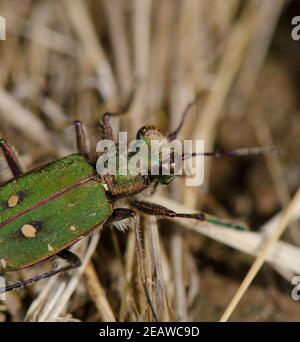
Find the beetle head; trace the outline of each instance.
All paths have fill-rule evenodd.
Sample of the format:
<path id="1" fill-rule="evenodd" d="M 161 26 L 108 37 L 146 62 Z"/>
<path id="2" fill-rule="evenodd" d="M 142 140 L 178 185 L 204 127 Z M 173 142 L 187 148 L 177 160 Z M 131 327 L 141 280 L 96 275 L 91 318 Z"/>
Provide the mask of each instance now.
<path id="1" fill-rule="evenodd" d="M 169 138 L 162 133 L 158 128 L 154 126 L 146 125 L 139 129 L 137 135 L 137 139 L 141 139 L 145 141 L 150 150 L 154 141 L 160 146 L 160 151 L 164 148 L 170 148 L 170 142 Z M 160 152 L 157 160 L 151 160 L 151 163 L 156 163 L 159 167 L 159 174 L 152 177 L 157 179 L 160 183 L 166 185 L 173 181 L 175 177 L 172 175 L 173 169 L 174 157 L 171 148 L 169 156 L 165 156 Z M 164 174 L 163 170 L 168 168 L 170 164 L 170 174 Z"/>

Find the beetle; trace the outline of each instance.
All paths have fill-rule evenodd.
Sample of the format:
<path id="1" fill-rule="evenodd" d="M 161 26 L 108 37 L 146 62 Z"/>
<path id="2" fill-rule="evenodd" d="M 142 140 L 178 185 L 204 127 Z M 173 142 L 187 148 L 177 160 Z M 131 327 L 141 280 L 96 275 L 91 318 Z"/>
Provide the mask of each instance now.
<path id="1" fill-rule="evenodd" d="M 136 210 L 151 215 L 162 217 L 182 217 L 205 221 L 205 220 L 228 227 L 239 229 L 240 226 L 212 219 L 202 212 L 193 214 L 179 213 L 155 203 L 138 200 L 136 196 L 151 186 L 159 184 L 169 184 L 175 177 L 171 175 L 167 176 L 160 174 L 155 176 L 138 174 L 125 176 L 115 175 L 100 176 L 95 169 L 95 164 L 90 161 L 88 146 L 88 138 L 83 124 L 79 121 L 75 121 L 75 128 L 78 152 L 25 173 L 12 148 L 4 139 L 0 139 L 0 146 L 14 178 L 0 186 L 0 273 L 17 271 L 31 266 L 55 256 L 67 260 L 67 265 L 5 287 L 0 289 L 0 293 L 9 291 L 75 268 L 81 265 L 80 259 L 70 251 L 69 247 L 92 232 L 115 222 L 121 222 L 130 219 L 134 220 L 134 226 L 140 275 L 149 304 L 154 313 L 146 284 L 146 276 L 143 258 L 143 249 L 140 237 Z M 182 127 L 188 108 L 183 114 L 180 124 L 175 131 L 165 136 L 154 126 L 144 126 L 137 132 L 137 138 L 142 139 L 149 145 L 153 139 L 170 141 L 176 138 Z M 206 156 L 235 156 L 268 152 L 270 148 L 249 148 L 226 152 L 218 151 L 202 153 Z M 111 114 L 105 113 L 102 120 L 102 128 L 103 138 L 114 140 L 110 120 Z M 131 208 L 119 208 L 115 205 L 120 198 L 127 198 Z M 181 156 L 184 160 L 197 154 L 191 154 Z"/>

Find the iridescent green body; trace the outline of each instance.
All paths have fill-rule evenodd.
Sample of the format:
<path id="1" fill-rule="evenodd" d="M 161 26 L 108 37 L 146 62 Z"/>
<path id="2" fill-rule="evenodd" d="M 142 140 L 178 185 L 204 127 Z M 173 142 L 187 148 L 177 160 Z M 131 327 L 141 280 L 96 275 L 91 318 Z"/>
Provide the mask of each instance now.
<path id="1" fill-rule="evenodd" d="M 71 245 L 98 227 L 104 224 L 112 212 L 112 206 L 106 192 L 104 184 L 100 177 L 95 174 L 94 167 L 80 154 L 71 155 L 30 172 L 1 186 L 0 191 L 0 272 L 12 271 L 27 267 L 50 257 Z"/>

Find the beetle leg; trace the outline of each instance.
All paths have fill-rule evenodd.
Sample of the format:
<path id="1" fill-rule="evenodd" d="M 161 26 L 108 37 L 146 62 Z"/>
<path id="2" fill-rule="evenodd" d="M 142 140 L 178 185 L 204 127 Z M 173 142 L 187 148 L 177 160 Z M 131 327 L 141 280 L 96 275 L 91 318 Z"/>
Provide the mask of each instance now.
<path id="1" fill-rule="evenodd" d="M 107 139 L 113 141 L 115 141 L 112 128 L 110 121 L 110 116 L 114 114 L 110 113 L 105 113 L 102 118 L 102 121 L 100 125 L 101 131 L 102 139 Z"/>
<path id="2" fill-rule="evenodd" d="M 104 114 L 102 118 L 102 122 L 100 124 L 102 139 L 106 139 L 110 140 L 115 141 L 114 138 L 113 132 L 110 121 L 110 117 L 113 116 L 118 116 L 123 115 L 127 113 L 135 98 L 136 92 L 136 88 L 133 88 L 128 97 L 128 98 L 121 108 L 118 112 L 108 112 Z"/>
<path id="3" fill-rule="evenodd" d="M 114 222 L 119 221 L 125 220 L 129 218 L 134 218 L 136 214 L 134 210 L 126 208 L 117 208 L 113 210 L 112 214 L 106 222 L 105 224 L 110 224 Z"/>
<path id="4" fill-rule="evenodd" d="M 137 214 L 133 209 L 123 208 L 115 208 L 108 222 L 106 223 L 111 223 L 115 221 L 121 221 L 130 218 L 132 218 L 134 222 L 134 230 L 136 242 L 138 264 L 141 280 L 147 300 L 151 310 L 154 320 L 156 321 L 158 320 L 156 312 L 154 308 L 153 304 L 147 285 L 146 268 L 145 264 L 145 260 L 143 246 L 141 235 L 139 222 L 139 218 Z"/>
<path id="5" fill-rule="evenodd" d="M 81 266 L 81 261 L 77 255 L 70 251 L 66 249 L 63 250 L 57 253 L 58 254 L 56 255 L 65 260 L 70 264 L 65 267 L 76 268 L 80 266 Z"/>
<path id="6" fill-rule="evenodd" d="M 90 152 L 90 143 L 88 135 L 86 133 L 86 128 L 82 122 L 78 120 L 77 119 L 74 123 L 75 127 L 76 135 L 77 146 L 79 153 L 85 155 L 89 160 Z"/>
<path id="7" fill-rule="evenodd" d="M 177 213 L 172 210 L 158 204 L 144 201 L 138 201 L 134 200 L 130 202 L 135 208 L 144 213 L 150 215 L 165 217 L 182 217 L 193 218 L 198 219 L 203 221 L 206 219 L 205 218 L 204 214 L 200 213 L 196 214 L 181 214 Z"/>
<path id="8" fill-rule="evenodd" d="M 81 262 L 78 256 L 67 250 L 63 250 L 57 254 L 59 257 L 68 261 L 68 265 L 62 267 L 52 271 L 41 274 L 29 279 L 15 283 L 15 284 L 8 285 L 2 288 L 0 288 L 0 294 L 2 293 L 11 291 L 15 289 L 20 288 L 38 281 L 49 278 L 53 276 L 62 272 L 68 271 L 81 265 Z"/>
<path id="9" fill-rule="evenodd" d="M 13 150 L 9 145 L 4 139 L 0 139 L 0 146 L 2 150 L 9 167 L 14 177 L 16 178 L 24 174 L 24 171 L 18 159 Z"/>
<path id="10" fill-rule="evenodd" d="M 218 225 L 238 230 L 246 230 L 246 228 L 235 224 L 222 221 L 218 219 L 212 218 L 201 212 L 193 214 L 187 213 L 177 213 L 170 209 L 158 204 L 144 201 L 131 201 L 130 203 L 137 209 L 142 212 L 146 214 L 151 215 L 163 217 L 168 217 L 173 218 L 177 217 L 195 219 L 201 221 L 206 221 Z"/>

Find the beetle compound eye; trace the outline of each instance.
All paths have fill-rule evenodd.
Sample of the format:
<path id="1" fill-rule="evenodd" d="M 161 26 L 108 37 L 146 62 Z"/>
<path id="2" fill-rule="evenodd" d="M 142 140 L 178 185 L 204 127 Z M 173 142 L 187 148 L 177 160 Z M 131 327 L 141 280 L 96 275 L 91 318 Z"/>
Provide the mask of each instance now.
<path id="1" fill-rule="evenodd" d="M 147 132 L 150 128 L 150 126 L 144 126 L 140 128 L 137 133 L 137 139 L 141 139 L 145 136 Z"/>

